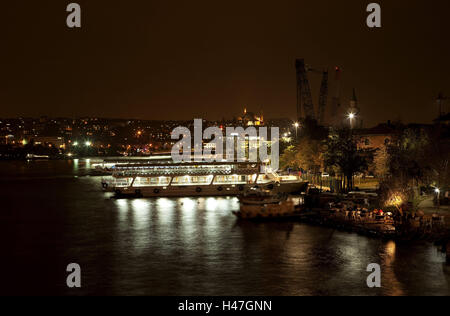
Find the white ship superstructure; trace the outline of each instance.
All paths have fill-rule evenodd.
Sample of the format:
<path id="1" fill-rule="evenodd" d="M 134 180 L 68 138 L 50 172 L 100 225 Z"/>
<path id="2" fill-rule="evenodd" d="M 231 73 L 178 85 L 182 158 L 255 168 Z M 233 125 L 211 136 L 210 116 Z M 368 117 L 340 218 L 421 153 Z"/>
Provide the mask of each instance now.
<path id="1" fill-rule="evenodd" d="M 127 161 L 122 160 L 118 161 L 106 161 L 100 166 L 113 174 L 102 179 L 102 188 L 108 192 L 113 192 L 117 195 L 152 196 L 202 196 L 239 195 L 252 188 L 259 187 L 275 191 L 287 193 L 301 191 L 306 189 L 307 184 L 295 176 L 280 176 L 272 172 L 261 172 L 261 164 L 246 162 L 200 162 L 174 163 L 170 160 L 151 160 L 147 161 L 139 160 Z"/>

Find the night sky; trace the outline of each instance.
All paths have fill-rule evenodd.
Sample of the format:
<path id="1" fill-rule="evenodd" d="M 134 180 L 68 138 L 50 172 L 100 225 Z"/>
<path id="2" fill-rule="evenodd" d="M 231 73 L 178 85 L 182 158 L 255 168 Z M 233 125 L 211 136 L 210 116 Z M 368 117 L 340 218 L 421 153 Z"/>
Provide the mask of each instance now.
<path id="1" fill-rule="evenodd" d="M 365 25 L 367 1 L 356 0 L 272 1 L 225 0 L 189 1 L 105 1 L 101 0 L 77 1 L 82 7 L 82 29 L 68 29 L 65 23 L 67 1 L 30 0 L 2 2 L 0 20 L 1 48 L 0 117 L 35 116 L 89 116 L 150 119 L 191 119 L 198 116 L 207 119 L 231 118 L 239 114 L 244 106 L 256 112 L 262 108 L 267 118 L 296 118 L 295 58 L 305 58 L 306 63 L 316 68 L 339 65 L 344 69 L 342 80 L 342 104 L 348 104 L 352 88 L 356 88 L 365 125 L 370 126 L 382 121 L 400 119 L 406 122 L 429 122 L 438 115 L 434 100 L 440 90 L 450 96 L 450 0 L 421 1 L 403 0 L 378 1 L 382 6 L 382 29 L 370 29 Z M 315 102 L 318 98 L 320 77 L 310 75 Z"/>

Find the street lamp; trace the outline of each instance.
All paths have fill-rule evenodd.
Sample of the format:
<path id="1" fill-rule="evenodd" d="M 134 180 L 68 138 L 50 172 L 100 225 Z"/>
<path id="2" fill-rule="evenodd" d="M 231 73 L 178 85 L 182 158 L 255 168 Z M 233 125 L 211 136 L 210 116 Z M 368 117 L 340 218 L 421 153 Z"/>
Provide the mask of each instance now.
<path id="1" fill-rule="evenodd" d="M 440 192 L 441 192 L 439 188 L 435 188 L 435 192 L 437 195 L 437 205 L 439 209 L 440 206 Z"/>
<path id="2" fill-rule="evenodd" d="M 351 112 L 348 114 L 348 118 L 350 121 L 350 126 L 353 130 L 353 122 L 356 117 L 356 114 Z"/>
<path id="3" fill-rule="evenodd" d="M 296 140 L 298 137 L 298 129 L 300 125 L 297 121 L 294 125 L 296 132 Z"/>
<path id="4" fill-rule="evenodd" d="M 86 147 L 90 147 L 92 144 L 90 141 L 86 141 L 85 143 Z"/>

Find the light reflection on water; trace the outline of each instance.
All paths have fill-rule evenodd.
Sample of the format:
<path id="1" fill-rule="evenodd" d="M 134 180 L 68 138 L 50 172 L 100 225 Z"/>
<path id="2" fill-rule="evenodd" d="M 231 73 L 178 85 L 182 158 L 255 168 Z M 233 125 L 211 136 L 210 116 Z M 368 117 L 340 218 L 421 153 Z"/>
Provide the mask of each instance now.
<path id="1" fill-rule="evenodd" d="M 59 163 L 48 162 L 45 173 L 29 175 L 20 168 L 25 181 L 0 181 L 0 194 L 4 207 L 0 215 L 0 247 L 11 250 L 11 239 L 14 245 L 7 261 L 11 279 L 3 281 L 5 289 L 15 289 L 19 293 L 26 291 L 56 294 L 221 295 L 450 295 L 450 268 L 444 264 L 446 257 L 429 244 L 405 245 L 373 239 L 330 229 L 295 223 L 256 223 L 238 222 L 231 212 L 240 208 L 237 198 L 210 198 L 112 199 L 101 191 L 98 177 L 50 177 L 49 170 L 53 172 Z M 83 269 L 83 288 L 76 293 L 65 287 L 65 265 L 69 262 L 79 262 Z M 366 285 L 368 263 L 379 263 L 382 268 L 382 289 L 368 289 Z M 37 274 L 27 266 L 31 261 L 42 274 Z M 16 164 L 0 166 L 0 170 L 17 168 Z M 69 168 L 85 168 L 72 163 Z M 30 278 L 37 281 L 29 285 Z"/>
<path id="2" fill-rule="evenodd" d="M 428 281 L 420 277 L 421 270 L 411 269 L 412 275 L 402 269 L 407 260 L 404 252 L 398 260 L 396 242 L 387 242 L 323 228 L 291 223 L 239 223 L 230 213 L 240 207 L 237 198 L 172 198 L 121 200 L 110 200 L 122 212 L 133 215 L 133 229 L 128 231 L 130 243 L 119 243 L 116 250 L 118 254 L 124 249 L 133 250 L 137 256 L 149 258 L 142 274 L 154 268 L 167 282 L 164 287 L 172 294 L 187 294 L 284 295 L 388 295 L 426 294 L 426 290 L 420 288 L 411 281 L 418 277 L 433 294 L 449 294 L 449 288 L 443 256 L 436 252 L 430 257 L 429 245 L 413 246 L 406 257 L 415 256 L 427 261 L 436 261 L 436 265 L 428 267 L 433 278 Z M 382 267 L 383 279 L 383 289 L 368 289 L 366 285 L 367 272 L 366 268 L 369 263 L 379 263 Z M 118 217 L 119 227 L 129 227 L 129 220 L 122 215 Z M 161 282 L 147 276 L 150 283 Z M 156 291 L 147 288 L 153 294 L 168 293 Z M 403 261 L 399 268 L 397 260 Z M 432 279 L 441 279 L 437 283 Z"/>

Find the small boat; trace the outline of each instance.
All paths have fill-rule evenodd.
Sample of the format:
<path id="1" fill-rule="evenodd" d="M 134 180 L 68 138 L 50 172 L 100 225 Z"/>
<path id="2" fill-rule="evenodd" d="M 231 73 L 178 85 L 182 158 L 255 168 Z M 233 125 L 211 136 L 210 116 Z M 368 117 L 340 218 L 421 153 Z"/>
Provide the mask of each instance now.
<path id="1" fill-rule="evenodd" d="M 39 155 L 31 154 L 27 154 L 26 159 L 31 160 L 45 160 L 50 159 L 50 156 L 46 155 Z"/>
<path id="2" fill-rule="evenodd" d="M 239 201 L 240 201 L 241 205 L 258 205 L 275 204 L 279 204 L 283 200 L 287 199 L 287 194 L 280 193 L 274 194 L 268 190 L 264 190 L 260 188 L 256 188 L 254 187 L 242 195 L 238 197 Z"/>
<path id="3" fill-rule="evenodd" d="M 273 193 L 272 191 L 268 191 L 254 189 L 239 197 L 240 205 L 240 210 L 232 213 L 240 219 L 246 219 L 250 220 L 255 219 L 277 219 L 291 217 L 296 214 L 296 206 L 293 199 L 289 198 L 287 194 L 279 193 Z"/>

